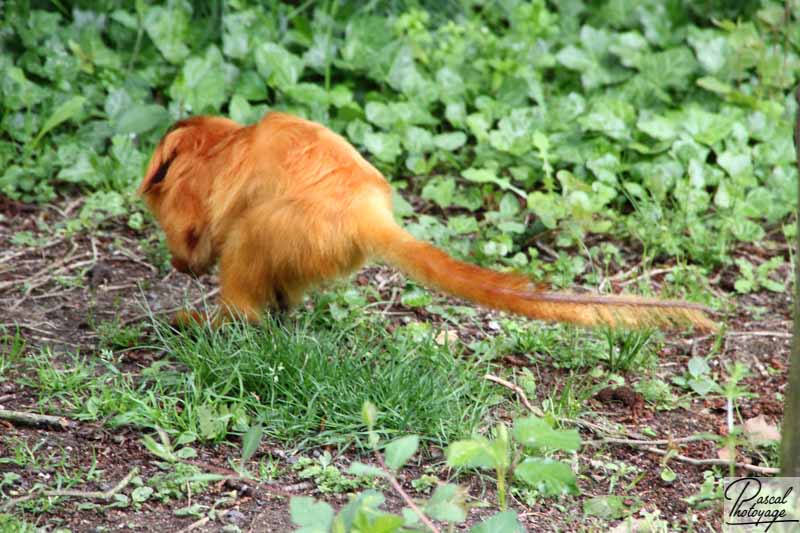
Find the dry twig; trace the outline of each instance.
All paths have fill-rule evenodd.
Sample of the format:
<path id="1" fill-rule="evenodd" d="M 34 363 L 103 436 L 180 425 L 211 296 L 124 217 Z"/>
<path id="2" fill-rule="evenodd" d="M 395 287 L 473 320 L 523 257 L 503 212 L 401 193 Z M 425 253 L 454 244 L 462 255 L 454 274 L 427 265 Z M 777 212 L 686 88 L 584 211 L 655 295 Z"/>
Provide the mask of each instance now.
<path id="1" fill-rule="evenodd" d="M 75 426 L 76 423 L 64 417 L 60 417 L 48 415 L 43 415 L 18 411 L 0 409 L 0 420 L 5 420 L 13 423 L 33 426 L 38 427 L 53 427 L 64 430 Z"/>
<path id="2" fill-rule="evenodd" d="M 527 409 L 538 416 L 544 416 L 544 413 L 539 409 L 533 406 L 528 399 L 521 387 L 517 385 L 492 374 L 485 374 L 484 379 L 497 383 L 514 391 Z"/>
<path id="3" fill-rule="evenodd" d="M 27 501 L 41 495 L 47 497 L 71 497 L 85 499 L 99 499 L 107 501 L 114 497 L 118 493 L 124 489 L 139 472 L 139 467 L 134 467 L 128 474 L 117 483 L 114 487 L 107 491 L 84 491 L 65 489 L 67 490 L 35 490 L 23 496 L 9 500 L 0 507 L 0 510 L 5 511 L 20 503 Z"/>
<path id="4" fill-rule="evenodd" d="M 433 533 L 441 533 L 440 531 L 418 506 L 402 487 L 399 482 L 386 465 L 382 454 L 376 451 L 375 455 L 376 455 L 383 470 L 385 471 L 386 477 L 392 487 L 401 497 L 409 507 L 420 519 L 423 524 Z"/>

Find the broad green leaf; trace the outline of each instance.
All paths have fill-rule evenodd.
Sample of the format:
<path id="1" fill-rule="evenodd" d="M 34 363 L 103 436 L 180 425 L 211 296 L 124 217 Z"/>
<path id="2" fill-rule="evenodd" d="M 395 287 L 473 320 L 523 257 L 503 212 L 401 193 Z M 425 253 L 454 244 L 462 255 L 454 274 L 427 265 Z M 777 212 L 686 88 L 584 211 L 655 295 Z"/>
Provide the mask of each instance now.
<path id="1" fill-rule="evenodd" d="M 226 431 L 230 415 L 218 413 L 210 406 L 203 404 L 197 408 L 198 424 L 199 434 L 202 438 L 210 440 L 220 437 Z"/>
<path id="2" fill-rule="evenodd" d="M 680 122 L 678 118 L 674 119 L 664 116 L 654 115 L 650 114 L 646 115 L 641 115 L 636 124 L 637 128 L 647 134 L 656 139 L 667 141 L 675 139 L 680 134 Z"/>
<path id="3" fill-rule="evenodd" d="M 460 100 L 466 89 L 463 78 L 457 71 L 447 66 L 439 69 L 436 73 L 436 82 L 441 90 L 441 99 L 445 102 L 456 102 Z"/>
<path id="4" fill-rule="evenodd" d="M 479 113 L 472 113 L 466 117 L 466 123 L 472 134 L 476 137 L 478 141 L 486 141 L 489 137 L 489 130 L 492 126 L 492 122 L 485 114 Z"/>
<path id="5" fill-rule="evenodd" d="M 154 491 L 153 487 L 146 486 L 142 486 L 134 489 L 131 493 L 131 497 L 132 501 L 137 503 L 141 503 L 145 501 L 150 498 Z"/>
<path id="6" fill-rule="evenodd" d="M 62 168 L 57 175 L 58 179 L 67 182 L 95 187 L 101 183 L 102 177 L 95 166 L 96 154 L 92 154 L 85 152 L 80 154 L 74 164 L 67 167 Z"/>
<path id="7" fill-rule="evenodd" d="M 597 131 L 603 133 L 613 139 L 622 141 L 631 139 L 631 129 L 635 114 L 634 108 L 628 103 L 618 99 L 602 98 L 594 101 L 590 112 L 579 119 L 579 122 L 584 129 L 588 131 Z"/>
<path id="8" fill-rule="evenodd" d="M 697 141 L 710 146 L 715 144 L 727 136 L 732 129 L 734 124 L 738 117 L 735 113 L 720 114 L 709 112 L 694 105 L 687 110 L 682 125 Z"/>
<path id="9" fill-rule="evenodd" d="M 328 533 L 333 522 L 334 514 L 333 508 L 325 502 L 317 502 L 311 497 L 301 496 L 303 497 L 292 497 L 290 501 L 290 514 L 293 524 L 301 527 L 294 532 L 296 533 Z"/>
<path id="10" fill-rule="evenodd" d="M 155 104 L 134 104 L 133 106 L 123 110 L 115 120 L 115 129 L 118 134 L 140 134 L 151 130 L 165 123 L 169 120 L 169 115 L 167 111 L 163 106 Z"/>
<path id="11" fill-rule="evenodd" d="M 626 498 L 616 495 L 604 495 L 590 498 L 584 501 L 583 506 L 583 512 L 585 516 L 596 516 L 605 520 L 613 520 L 625 517 L 631 512 L 630 506 L 625 503 Z"/>
<path id="12" fill-rule="evenodd" d="M 409 152 L 414 153 L 419 153 L 430 152 L 434 147 L 434 137 L 428 130 L 415 126 L 410 126 L 405 131 L 403 143 Z"/>
<path id="13" fill-rule="evenodd" d="M 698 64 L 692 52 L 685 46 L 680 46 L 660 52 L 643 55 L 639 62 L 638 67 L 642 76 L 660 90 L 666 88 L 685 89 L 689 87 L 691 75 L 697 70 Z"/>
<path id="14" fill-rule="evenodd" d="M 323 88 L 316 84 L 308 83 L 298 83 L 287 88 L 285 91 L 288 96 L 294 100 L 311 108 L 324 109 L 328 107 L 329 103 L 329 98 L 328 94 Z"/>
<path id="15" fill-rule="evenodd" d="M 698 377 L 706 375 L 710 372 L 710 368 L 707 362 L 704 358 L 697 356 L 693 356 L 689 361 L 687 366 L 690 374 L 694 377 Z"/>
<path id="16" fill-rule="evenodd" d="M 470 181 L 478 183 L 494 183 L 504 190 L 511 190 L 522 196 L 525 195 L 524 191 L 512 185 L 507 178 L 497 176 L 496 171 L 488 168 L 469 168 L 461 172 L 462 177 Z"/>
<path id="17" fill-rule="evenodd" d="M 415 435 L 410 435 L 398 439 L 386 445 L 384 452 L 386 465 L 393 470 L 397 470 L 403 467 L 410 457 L 416 453 L 419 443 L 419 437 Z"/>
<path id="18" fill-rule="evenodd" d="M 389 163 L 393 163 L 401 153 L 400 140 L 397 135 L 391 133 L 367 132 L 364 138 L 364 146 L 374 155 L 380 160 Z"/>
<path id="19" fill-rule="evenodd" d="M 690 27 L 687 41 L 693 48 L 699 63 L 704 70 L 711 74 L 716 74 L 721 72 L 725 67 L 731 52 L 727 39 L 722 35 L 714 31 L 704 30 L 694 27 Z"/>
<path id="20" fill-rule="evenodd" d="M 445 178 L 435 177 L 427 182 L 422 191 L 422 198 L 433 201 L 442 208 L 446 208 L 452 206 L 456 188 L 456 184 L 454 179 L 450 177 Z"/>
<path id="21" fill-rule="evenodd" d="M 401 303 L 405 306 L 414 308 L 417 307 L 423 307 L 429 304 L 434 300 L 430 292 L 421 288 L 413 288 L 406 291 L 401 298 Z"/>
<path id="22" fill-rule="evenodd" d="M 197 457 L 197 452 L 194 448 L 190 447 L 182 447 L 175 452 L 176 456 L 181 459 L 191 459 Z"/>
<path id="23" fill-rule="evenodd" d="M 15 66 L 4 66 L 0 63 L 3 71 L 0 80 L 0 98 L 5 108 L 18 110 L 31 107 L 45 99 L 48 95 L 48 91 L 27 79 L 23 70 Z"/>
<path id="24" fill-rule="evenodd" d="M 396 55 L 387 75 L 386 80 L 392 88 L 416 100 L 426 104 L 438 98 L 440 92 L 436 84 L 423 73 L 417 66 L 412 49 L 408 46 L 402 46 Z"/>
<path id="25" fill-rule="evenodd" d="M 153 454 L 160 458 L 170 462 L 174 462 L 176 458 L 171 449 L 171 448 L 164 443 L 158 442 L 149 435 L 142 435 L 141 441 L 145 448 Z"/>
<path id="26" fill-rule="evenodd" d="M 565 217 L 567 213 L 566 209 L 560 197 L 554 194 L 543 193 L 536 191 L 528 195 L 527 200 L 528 208 L 535 213 L 546 227 L 551 229 L 556 227 L 559 221 Z"/>
<path id="27" fill-rule="evenodd" d="M 74 96 L 64 102 L 52 112 L 41 128 L 39 132 L 33 140 L 31 145 L 36 145 L 41 138 L 53 129 L 62 123 L 67 121 L 73 118 L 80 113 L 86 101 L 85 96 Z"/>
<path id="28" fill-rule="evenodd" d="M 474 526 L 470 529 L 470 533 L 525 533 L 525 529 L 520 523 L 516 512 L 512 511 L 504 511 L 496 514 L 490 518 Z"/>
<path id="29" fill-rule="evenodd" d="M 514 435 L 517 441 L 525 446 L 537 448 L 543 448 L 573 452 L 577 451 L 580 448 L 581 442 L 580 436 L 577 430 L 560 430 L 554 429 L 544 420 L 535 416 L 531 416 L 526 418 L 517 420 L 514 426 Z"/>
<path id="30" fill-rule="evenodd" d="M 458 216 L 452 216 L 448 218 L 448 229 L 457 235 L 476 232 L 479 230 L 478 221 L 472 216 L 456 215 Z"/>
<path id="31" fill-rule="evenodd" d="M 370 429 L 374 427 L 377 419 L 378 411 L 376 406 L 372 402 L 366 401 L 362 404 L 361 414 L 362 420 L 365 425 Z"/>
<path id="32" fill-rule="evenodd" d="M 726 151 L 718 155 L 717 162 L 731 177 L 741 182 L 749 182 L 752 174 L 752 161 L 749 153 L 745 153 L 729 151 Z"/>
<path id="33" fill-rule="evenodd" d="M 394 41 L 395 37 L 388 18 L 374 15 L 354 17 L 347 22 L 345 40 L 341 50 L 341 55 L 345 65 L 351 69 L 367 71 L 373 79 L 384 82 L 393 58 L 400 43 Z"/>
<path id="34" fill-rule="evenodd" d="M 303 59 L 296 56 L 279 45 L 271 42 L 264 42 L 254 50 L 254 54 L 255 64 L 260 75 L 271 85 L 280 89 L 285 90 L 289 89 L 292 85 L 296 84 L 304 69 Z"/>
<path id="35" fill-rule="evenodd" d="M 568 464 L 550 458 L 528 457 L 514 469 L 514 476 L 535 489 L 545 496 L 558 496 L 568 494 L 575 495 L 579 493 L 575 476 Z"/>
<path id="36" fill-rule="evenodd" d="M 467 493 L 465 489 L 454 484 L 447 483 L 438 486 L 431 497 L 424 506 L 424 512 L 433 519 L 451 523 L 461 523 L 466 519 L 467 513 L 467 508 L 466 501 Z"/>
<path id="37" fill-rule="evenodd" d="M 188 59 L 183 66 L 180 76 L 170 88 L 171 97 L 185 102 L 186 106 L 196 113 L 217 112 L 227 98 L 227 92 L 225 74 L 226 65 L 218 48 L 214 46 L 210 46 L 203 57 L 194 56 Z"/>
<path id="38" fill-rule="evenodd" d="M 381 468 L 356 461 L 351 463 L 348 469 L 348 473 L 355 476 L 370 477 L 386 477 L 387 474 Z"/>
<path id="39" fill-rule="evenodd" d="M 168 61 L 174 64 L 178 64 L 187 58 L 190 52 L 189 48 L 186 44 L 189 40 L 189 32 L 191 7 L 188 2 L 177 1 L 169 3 L 169 7 L 153 6 L 148 8 L 146 12 L 143 26 L 148 35 L 161 53 Z"/>
<path id="40" fill-rule="evenodd" d="M 456 132 L 447 133 L 436 135 L 433 139 L 434 144 L 440 149 L 448 151 L 454 151 L 462 147 L 466 143 L 467 137 L 463 132 L 458 131 Z"/>
<path id="41" fill-rule="evenodd" d="M 463 467 L 494 468 L 497 463 L 492 450 L 489 441 L 483 438 L 478 439 L 457 441 L 452 443 L 446 450 L 447 464 L 454 467 Z"/>
<path id="42" fill-rule="evenodd" d="M 241 459 L 243 463 L 249 460 L 255 453 L 257 451 L 262 439 L 263 433 L 263 427 L 257 424 L 250 427 L 243 437 L 242 440 L 242 448 Z"/>

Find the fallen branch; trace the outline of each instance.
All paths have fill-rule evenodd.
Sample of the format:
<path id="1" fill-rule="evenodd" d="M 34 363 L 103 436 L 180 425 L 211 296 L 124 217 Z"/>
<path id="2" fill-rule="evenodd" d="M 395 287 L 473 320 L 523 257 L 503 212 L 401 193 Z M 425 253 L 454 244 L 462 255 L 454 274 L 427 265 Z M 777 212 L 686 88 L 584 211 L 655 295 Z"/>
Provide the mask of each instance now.
<path id="1" fill-rule="evenodd" d="M 43 415 L 25 412 L 2 409 L 0 409 L 0 420 L 5 420 L 13 423 L 33 426 L 38 427 L 55 427 L 59 429 L 65 430 L 76 426 L 76 422 L 70 420 L 64 417 L 48 415 Z"/>
<path id="2" fill-rule="evenodd" d="M 783 338 L 788 339 L 792 338 L 792 334 L 787 332 L 773 331 L 732 331 L 725 334 L 732 337 L 762 337 Z"/>
<path id="3" fill-rule="evenodd" d="M 285 497 L 294 497 L 294 491 L 305 489 L 308 485 L 307 482 L 298 483 L 284 487 L 279 487 L 275 485 L 260 482 L 242 475 L 234 470 L 228 468 L 210 464 L 199 461 L 186 459 L 179 459 L 179 461 L 185 464 L 195 466 L 209 472 L 221 475 L 227 481 L 236 481 L 254 489 L 262 490 Z"/>
<path id="4" fill-rule="evenodd" d="M 713 441 L 718 440 L 711 436 L 696 435 L 671 439 L 661 439 L 655 440 L 625 439 L 609 437 L 605 437 L 598 440 L 591 441 L 587 441 L 586 444 L 592 446 L 599 446 L 605 444 L 615 444 L 635 446 L 644 445 L 667 445 L 692 442 L 707 441 Z"/>
<path id="5" fill-rule="evenodd" d="M 733 466 L 757 473 L 766 474 L 777 474 L 780 470 L 777 468 L 756 466 L 744 463 L 734 463 L 721 459 L 698 459 L 689 457 L 681 454 L 677 454 L 669 458 L 692 465 L 699 466 L 709 465 L 718 466 Z M 665 456 L 670 452 L 653 447 L 647 446 L 633 446 L 636 448 L 652 453 Z"/>
<path id="6" fill-rule="evenodd" d="M 209 516 L 205 516 L 194 522 L 185 528 L 178 531 L 178 533 L 187 533 L 199 528 L 203 526 L 210 521 Z"/>
<path id="7" fill-rule="evenodd" d="M 5 511 L 20 503 L 30 500 L 38 496 L 51 497 L 69 497 L 85 499 L 99 499 L 107 501 L 112 499 L 118 493 L 124 489 L 139 472 L 139 467 L 134 467 L 128 474 L 117 483 L 114 487 L 107 491 L 83 491 L 66 489 L 64 490 L 35 490 L 24 496 L 12 499 L 3 504 L 0 510 Z"/>

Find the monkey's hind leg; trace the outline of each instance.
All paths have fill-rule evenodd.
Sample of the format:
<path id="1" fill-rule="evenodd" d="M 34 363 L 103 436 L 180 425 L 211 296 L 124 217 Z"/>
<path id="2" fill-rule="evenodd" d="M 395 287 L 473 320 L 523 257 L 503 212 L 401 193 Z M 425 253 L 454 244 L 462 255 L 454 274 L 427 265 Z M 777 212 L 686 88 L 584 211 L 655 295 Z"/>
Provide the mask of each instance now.
<path id="1" fill-rule="evenodd" d="M 254 225 L 252 221 L 248 222 L 248 216 L 244 218 L 230 230 L 221 254 L 220 267 L 220 308 L 215 319 L 216 324 L 234 318 L 241 318 L 253 323 L 260 322 L 264 307 L 277 307 L 279 296 L 274 285 L 274 274 L 270 258 L 269 237 L 263 227 L 263 223 Z"/>

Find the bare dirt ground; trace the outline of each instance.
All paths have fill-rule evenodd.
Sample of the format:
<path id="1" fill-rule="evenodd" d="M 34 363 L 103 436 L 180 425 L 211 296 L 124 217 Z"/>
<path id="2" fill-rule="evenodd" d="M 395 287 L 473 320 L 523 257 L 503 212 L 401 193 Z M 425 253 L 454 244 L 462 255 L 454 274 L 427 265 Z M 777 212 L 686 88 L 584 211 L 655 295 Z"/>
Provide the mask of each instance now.
<path id="1" fill-rule="evenodd" d="M 82 234 L 67 238 L 52 237 L 48 229 L 75 214 L 75 201 L 44 208 L 19 204 L 0 197 L 0 324 L 9 333 L 18 327 L 30 351 L 48 345 L 55 353 L 79 351 L 91 357 L 100 342 L 95 325 L 110 320 L 131 323 L 147 320 L 144 303 L 156 313 L 171 309 L 213 290 L 214 278 L 209 275 L 198 282 L 177 274 L 160 275 L 142 244 L 142 236 L 122 225 L 92 235 Z M 81 498 L 60 499 L 40 512 L 20 506 L 10 512 L 48 530 L 64 526 L 74 531 L 107 531 L 123 528 L 135 531 L 219 531 L 227 525 L 229 531 L 291 531 L 288 495 L 312 495 L 338 506 L 346 502 L 346 495 L 320 495 L 314 486 L 289 473 L 269 484 L 249 484 L 240 480 L 217 481 L 210 490 L 187 499 L 125 507 L 90 506 Z M 700 492 L 704 470 L 715 468 L 673 459 L 668 463 L 677 476 L 672 482 L 661 479 L 663 457 L 630 444 L 586 445 L 581 452 L 580 497 L 525 503 L 514 499 L 511 504 L 531 531 L 571 530 L 576 528 L 609 529 L 606 521 L 582 518 L 586 498 L 620 490 L 610 486 L 608 464 L 625 462 L 641 469 L 638 481 L 630 490 L 649 511 L 658 510 L 671 529 L 718 530 L 721 516 L 718 504 L 704 509 L 691 508 L 684 499 Z M 99 473 L 80 490 L 109 490 L 136 466 L 144 479 L 159 473 L 158 460 L 142 446 L 138 428 L 106 430 L 100 422 L 77 422 L 65 429 L 50 426 L 41 428 L 0 420 L 0 458 L 10 458 L 22 443 L 61 467 L 19 467 L 12 461 L 0 461 L 0 479 L 10 471 L 22 477 L 14 487 L 14 497 L 21 497 L 40 483 L 50 486 L 58 472 Z M 752 372 L 744 383 L 753 395 L 738 402 L 741 420 L 763 415 L 768 424 L 779 424 L 783 409 L 775 394 L 784 391 L 790 340 L 790 294 L 761 292 L 737 298 L 732 290 L 732 273 L 719 272 L 715 289 L 737 299 L 720 354 L 714 361 L 713 371 L 736 360 L 747 364 Z M 644 402 L 632 389 L 602 394 L 592 400 L 592 409 L 608 423 L 623 423 L 629 438 L 649 426 L 659 438 L 677 438 L 702 432 L 719 435 L 727 433 L 725 401 L 692 397 L 688 407 L 663 412 Z M 58 405 L 41 405 L 30 376 L 14 375 L 0 383 L 0 409 L 62 415 Z M 665 379 L 684 371 L 690 355 L 709 353 L 713 340 L 711 336 L 671 338 L 662 353 L 659 368 Z M 239 455 L 238 443 L 198 446 L 199 456 L 193 460 L 204 472 L 228 472 L 228 459 Z M 563 384 L 564 371 L 538 364 L 536 404 Z M 719 452 L 710 441 L 671 444 L 684 457 L 717 461 Z M 457 481 L 469 487 L 473 501 L 493 502 L 490 479 L 467 474 Z M 388 269 L 372 267 L 359 274 L 356 283 L 368 283 L 380 276 L 387 292 L 401 280 Z M 143 368 L 166 354 L 138 350 L 126 352 L 125 372 Z M 404 470 L 401 482 L 407 487 L 425 465 L 441 465 L 441 451 L 434 449 L 418 467 Z M 256 456 L 271 456 L 286 465 L 294 461 L 278 443 L 263 443 Z M 218 508 L 215 516 L 176 516 L 173 511 L 197 503 Z M 741 450 L 737 462 L 764 467 L 762 456 Z M 535 354 L 517 354 L 506 359 L 509 365 L 529 367 Z M 493 513 L 494 508 L 475 506 L 470 513 L 469 524 Z M 35 245 L 12 240 L 15 235 L 27 231 L 39 240 Z M 389 510 L 402 508 L 401 500 L 385 490 Z M 580 427 L 585 442 L 599 438 L 589 426 Z M 777 252 L 750 248 L 742 253 L 764 257 Z M 355 456 L 348 452 L 335 460 L 344 466 Z M 743 468 L 737 468 L 737 475 L 749 473 Z M 398 313 L 414 313 L 396 306 Z M 784 245 L 777 253 L 788 254 Z M 693 513 L 697 522 L 688 524 Z"/>

